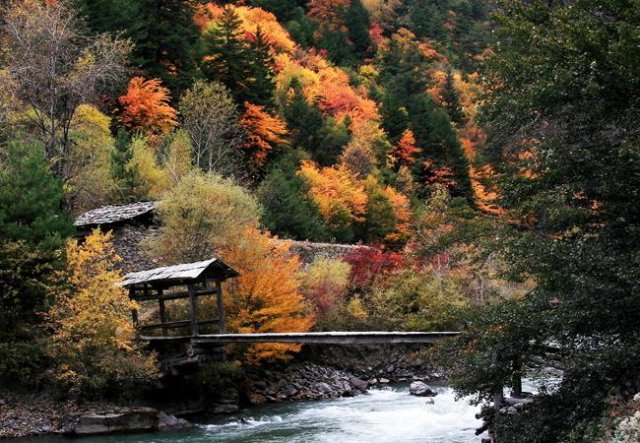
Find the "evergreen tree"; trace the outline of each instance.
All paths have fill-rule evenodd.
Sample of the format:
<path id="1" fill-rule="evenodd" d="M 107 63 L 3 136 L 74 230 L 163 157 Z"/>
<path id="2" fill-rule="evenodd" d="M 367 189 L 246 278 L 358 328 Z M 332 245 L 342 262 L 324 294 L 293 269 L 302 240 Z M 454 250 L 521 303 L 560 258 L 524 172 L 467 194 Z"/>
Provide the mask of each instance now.
<path id="1" fill-rule="evenodd" d="M 373 55 L 373 44 L 369 32 L 371 25 L 369 15 L 361 0 L 352 0 L 346 14 L 346 24 L 348 28 L 348 33 L 349 39 L 352 44 L 357 60 L 360 61 Z"/>
<path id="2" fill-rule="evenodd" d="M 288 126 L 292 132 L 293 138 L 293 145 L 300 147 L 309 152 L 315 150 L 319 143 L 319 133 L 323 126 L 323 118 L 322 113 L 318 107 L 314 104 L 310 104 L 305 97 L 302 87 L 298 79 L 294 78 L 291 82 L 290 87 L 292 91 L 292 98 L 285 107 L 284 114 Z"/>
<path id="3" fill-rule="evenodd" d="M 429 161 L 452 169 L 455 186 L 452 190 L 455 194 L 467 197 L 471 201 L 473 197 L 469 175 L 469 165 L 446 112 L 436 107 L 432 100 L 424 95 L 414 96 L 410 103 L 409 112 L 411 127 L 415 136 L 417 146 L 421 148 L 421 154 L 416 162 L 414 169 L 418 176 L 424 178 L 423 174 L 431 172 L 425 169 L 425 161 Z"/>
<path id="4" fill-rule="evenodd" d="M 275 163 L 258 189 L 258 197 L 263 208 L 262 223 L 272 232 L 282 237 L 300 240 L 323 241 L 328 240 L 327 234 L 316 204 L 309 198 L 306 184 L 297 174 L 297 162 L 288 155 Z"/>
<path id="5" fill-rule="evenodd" d="M 238 103 L 250 101 L 251 89 L 256 68 L 252 58 L 252 54 L 242 36 L 241 21 L 236 11 L 232 7 L 226 6 L 220 19 L 210 31 L 204 37 L 205 52 L 202 64 L 202 71 L 207 79 L 212 82 L 219 82 L 225 85 L 234 96 Z M 264 51 L 264 41 L 263 47 L 259 50 Z"/>
<path id="6" fill-rule="evenodd" d="M 457 91 L 456 91 L 452 72 L 448 71 L 442 91 L 441 95 L 442 97 L 443 106 L 447 112 L 451 121 L 459 124 L 464 122 L 465 116 L 461 106 Z"/>
<path id="7" fill-rule="evenodd" d="M 275 59 L 272 48 L 268 41 L 268 38 L 259 25 L 254 39 L 251 43 L 249 49 L 252 58 L 253 74 L 253 84 L 248 92 L 249 100 L 251 103 L 268 107 L 274 106 L 275 78 Z"/>
<path id="8" fill-rule="evenodd" d="M 132 64 L 137 67 L 143 69 L 149 78 L 160 78 L 170 89 L 175 97 L 190 86 L 195 75 L 196 61 L 196 48 L 199 37 L 199 32 L 193 20 L 194 12 L 193 2 L 182 0 L 75 0 L 86 17 L 89 28 L 96 33 L 108 32 L 116 34 L 122 32 L 133 41 L 135 46 L 132 56 Z"/>
<path id="9" fill-rule="evenodd" d="M 385 195 L 376 187 L 369 192 L 366 211 L 365 221 L 356 227 L 356 233 L 358 238 L 364 241 L 368 244 L 381 244 L 387 236 L 396 230 L 397 221 L 393 207 Z"/>
<path id="10" fill-rule="evenodd" d="M 15 334 L 17 325 L 22 322 L 30 323 L 37 320 L 36 313 L 44 308 L 48 289 L 52 282 L 54 273 L 61 259 L 61 251 L 66 237 L 72 233 L 72 225 L 69 215 L 62 209 L 63 195 L 62 182 L 53 176 L 45 159 L 43 147 L 37 144 L 15 141 L 10 143 L 5 166 L 0 172 L 0 315 L 2 319 L 0 330 L 0 337 L 7 337 Z"/>
<path id="11" fill-rule="evenodd" d="M 512 275 L 536 279 L 536 288 L 520 299 L 501 303 L 476 312 L 469 329 L 455 344 L 454 359 L 446 359 L 454 370 L 452 380 L 459 393 L 476 395 L 488 405 L 496 392 L 514 385 L 524 370 L 548 358 L 549 344 L 557 351 L 552 358 L 561 360 L 564 370 L 558 385 L 537 395 L 535 401 L 512 416 L 491 415 L 488 408 L 484 410 L 500 443 L 587 442 L 610 439 L 618 406 L 638 393 L 640 356 L 640 317 L 636 314 L 640 301 L 640 138 L 637 131 L 640 114 L 640 47 L 640 21 L 636 5 L 611 0 L 531 3 L 510 0 L 501 2 L 496 34 L 500 43 L 489 65 L 493 76 L 492 94 L 485 113 L 490 123 L 490 143 L 503 148 L 503 201 L 518 227 L 503 243 L 504 262 L 509 264 Z"/>
<path id="12" fill-rule="evenodd" d="M 116 185 L 117 193 L 116 200 L 124 202 L 137 200 L 134 191 L 139 185 L 140 179 L 139 173 L 132 161 L 133 157 L 132 141 L 125 130 L 120 129 L 117 135 L 111 157 L 111 177 Z"/>

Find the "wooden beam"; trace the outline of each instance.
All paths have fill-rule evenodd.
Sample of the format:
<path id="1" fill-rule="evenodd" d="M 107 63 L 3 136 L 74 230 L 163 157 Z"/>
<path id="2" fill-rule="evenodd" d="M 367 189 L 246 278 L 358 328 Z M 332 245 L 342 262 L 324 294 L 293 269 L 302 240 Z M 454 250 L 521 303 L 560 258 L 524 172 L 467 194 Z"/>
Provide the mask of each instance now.
<path id="1" fill-rule="evenodd" d="M 169 293 L 162 296 L 162 299 L 166 301 L 169 300 L 182 299 L 191 297 L 189 291 L 182 291 L 175 293 Z M 194 294 L 196 297 L 214 295 L 218 292 L 214 289 L 210 289 L 198 291 L 194 289 Z M 134 296 L 133 299 L 137 301 L 153 301 L 158 300 L 158 296 Z"/>
<path id="2" fill-rule="evenodd" d="M 242 343 L 284 343 L 317 344 L 361 345 L 376 344 L 433 344 L 440 340 L 457 336 L 459 332 L 446 331 L 442 332 L 385 332 L 375 331 L 373 332 L 318 332 L 296 333 L 266 333 L 244 334 L 204 334 L 190 339 L 195 343 L 207 345 Z M 160 341 L 184 340 L 189 337 L 146 337 L 139 337 L 149 342 Z"/>
<path id="3" fill-rule="evenodd" d="M 167 336 L 168 335 L 168 331 L 166 325 L 167 322 L 166 315 L 165 305 L 163 297 L 163 291 L 162 289 L 158 289 L 158 294 L 159 312 L 162 331 L 163 336 Z"/>
<path id="4" fill-rule="evenodd" d="M 172 329 L 189 327 L 193 322 L 190 320 L 182 320 L 176 321 L 163 323 L 159 323 L 147 324 L 139 326 L 140 331 L 141 330 L 156 329 L 164 327 L 168 329 Z M 197 322 L 199 326 L 218 323 L 218 319 L 211 319 L 207 320 L 200 320 Z"/>
<path id="5" fill-rule="evenodd" d="M 223 300 L 221 281 L 217 280 L 216 281 L 217 305 L 219 325 L 219 334 L 226 334 L 226 318 L 224 305 Z"/>
<path id="6" fill-rule="evenodd" d="M 197 317 L 197 301 L 194 288 L 192 284 L 188 284 L 188 288 L 190 303 L 191 325 L 192 332 L 192 336 L 198 336 L 198 332 L 199 332 L 198 328 Z"/>

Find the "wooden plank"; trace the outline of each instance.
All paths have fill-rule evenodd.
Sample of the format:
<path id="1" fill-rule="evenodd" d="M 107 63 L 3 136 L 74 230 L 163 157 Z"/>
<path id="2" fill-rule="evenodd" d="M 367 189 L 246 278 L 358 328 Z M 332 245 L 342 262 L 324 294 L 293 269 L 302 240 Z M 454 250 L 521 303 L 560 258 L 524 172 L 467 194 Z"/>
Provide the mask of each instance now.
<path id="1" fill-rule="evenodd" d="M 265 343 L 287 343 L 310 344 L 336 344 L 347 345 L 352 344 L 356 345 L 379 344 L 432 344 L 443 339 L 458 336 L 459 332 L 450 331 L 440 332 L 387 332 L 376 331 L 372 332 L 319 332 L 297 333 L 267 333 L 245 334 L 205 334 L 192 338 L 193 343 L 201 344 Z M 154 341 L 185 340 L 187 337 L 141 337 L 142 340 Z"/>

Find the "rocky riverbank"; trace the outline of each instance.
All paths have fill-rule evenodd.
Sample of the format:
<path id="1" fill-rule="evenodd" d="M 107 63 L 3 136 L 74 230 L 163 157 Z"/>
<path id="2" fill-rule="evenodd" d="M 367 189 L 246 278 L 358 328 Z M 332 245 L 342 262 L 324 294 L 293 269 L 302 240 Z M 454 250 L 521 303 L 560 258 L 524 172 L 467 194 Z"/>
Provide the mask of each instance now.
<path id="1" fill-rule="evenodd" d="M 87 402 L 57 401 L 48 393 L 24 394 L 0 392 L 0 437 L 17 437 L 55 433 L 76 434 L 126 432 L 165 429 L 188 426 L 187 422 L 172 415 L 201 413 L 212 414 L 234 413 L 244 406 L 272 402 L 325 399 L 354 396 L 365 392 L 368 388 L 395 382 L 427 381 L 438 377 L 437 373 L 425 363 L 420 356 L 403 347 L 335 347 L 311 348 L 292 362 L 260 368 L 244 368 L 239 378 L 216 389 L 217 398 L 199 397 L 189 397 L 193 402 L 181 405 L 179 396 L 164 393 L 149 401 L 139 399 L 136 404 L 124 405 L 107 402 Z"/>
<path id="2" fill-rule="evenodd" d="M 50 395 L 45 393 L 31 394 L 0 392 L 0 438 L 13 438 L 51 434 L 81 435 L 176 429 L 191 426 L 187 421 L 149 407 L 133 406 L 125 406 L 107 402 L 89 402 L 57 401 Z"/>

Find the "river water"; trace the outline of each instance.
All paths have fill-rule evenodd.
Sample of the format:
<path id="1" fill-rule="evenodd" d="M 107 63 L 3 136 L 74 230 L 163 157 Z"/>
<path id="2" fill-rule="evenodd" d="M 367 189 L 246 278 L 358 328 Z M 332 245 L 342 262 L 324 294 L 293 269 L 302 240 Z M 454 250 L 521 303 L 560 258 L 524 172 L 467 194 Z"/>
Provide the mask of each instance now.
<path id="1" fill-rule="evenodd" d="M 195 428 L 184 431 L 75 439 L 75 443 L 288 443 L 407 443 L 411 442 L 464 443 L 477 443 L 481 440 L 474 432 L 482 423 L 474 417 L 479 408 L 470 405 L 466 400 L 456 401 L 453 391 L 445 386 L 433 386 L 439 394 L 430 405 L 428 399 L 409 395 L 407 385 L 371 390 L 367 393 L 356 397 L 310 402 L 293 402 L 265 405 L 244 410 L 238 415 L 212 420 Z M 65 440 L 57 436 L 32 440 L 39 443 L 51 442 L 59 443 Z"/>

